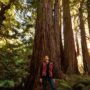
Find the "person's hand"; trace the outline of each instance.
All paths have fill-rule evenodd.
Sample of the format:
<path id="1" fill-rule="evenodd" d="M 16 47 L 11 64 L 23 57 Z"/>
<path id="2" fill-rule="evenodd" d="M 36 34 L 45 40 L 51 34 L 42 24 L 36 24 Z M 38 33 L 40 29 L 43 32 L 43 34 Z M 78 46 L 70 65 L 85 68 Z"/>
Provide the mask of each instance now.
<path id="1" fill-rule="evenodd" d="M 40 78 L 40 83 L 42 83 L 42 78 Z"/>
<path id="2" fill-rule="evenodd" d="M 54 84 L 56 82 L 55 78 L 54 80 L 53 78 Z"/>

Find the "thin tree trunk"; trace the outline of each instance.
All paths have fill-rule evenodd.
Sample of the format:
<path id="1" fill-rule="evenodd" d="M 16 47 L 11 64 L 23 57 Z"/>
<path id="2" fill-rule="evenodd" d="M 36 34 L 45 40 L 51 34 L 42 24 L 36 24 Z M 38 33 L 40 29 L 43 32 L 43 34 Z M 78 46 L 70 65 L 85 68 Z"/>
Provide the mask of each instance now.
<path id="1" fill-rule="evenodd" d="M 65 60 L 66 62 L 64 63 L 66 63 L 65 66 L 68 74 L 74 74 L 78 73 L 77 61 L 75 47 L 74 39 L 73 34 L 71 20 L 70 9 L 69 4 L 69 0 L 63 0 L 63 25 L 64 29 L 63 27 L 64 31 L 64 52 Z"/>
<path id="2" fill-rule="evenodd" d="M 89 32 L 90 34 L 90 3 L 88 3 L 87 8 L 88 16 L 87 20 L 88 18 L 88 24 Z"/>
<path id="3" fill-rule="evenodd" d="M 76 52 L 77 50 L 76 55 L 79 56 L 80 54 L 80 52 L 78 39 L 77 33 L 78 33 L 76 30 L 76 45 L 77 49 Z"/>
<path id="4" fill-rule="evenodd" d="M 88 22 L 89 32 L 90 34 L 90 6 L 88 9 Z"/>
<path id="5" fill-rule="evenodd" d="M 82 50 L 83 58 L 84 68 L 85 72 L 86 72 L 90 73 L 90 58 L 87 46 L 86 39 L 85 29 L 84 25 L 83 16 L 83 12 L 82 8 L 83 4 L 83 0 L 80 5 L 79 12 L 80 24 L 81 36 L 81 40 Z"/>

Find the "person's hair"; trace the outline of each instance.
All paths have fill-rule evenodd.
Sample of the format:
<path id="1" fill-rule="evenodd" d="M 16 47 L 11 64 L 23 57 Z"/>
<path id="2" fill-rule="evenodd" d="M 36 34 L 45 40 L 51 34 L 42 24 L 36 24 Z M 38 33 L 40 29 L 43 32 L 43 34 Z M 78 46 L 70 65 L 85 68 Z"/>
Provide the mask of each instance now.
<path id="1" fill-rule="evenodd" d="M 43 61 L 46 61 L 45 57 L 46 59 L 47 57 L 49 61 L 49 57 L 50 56 L 46 55 L 43 57 Z"/>

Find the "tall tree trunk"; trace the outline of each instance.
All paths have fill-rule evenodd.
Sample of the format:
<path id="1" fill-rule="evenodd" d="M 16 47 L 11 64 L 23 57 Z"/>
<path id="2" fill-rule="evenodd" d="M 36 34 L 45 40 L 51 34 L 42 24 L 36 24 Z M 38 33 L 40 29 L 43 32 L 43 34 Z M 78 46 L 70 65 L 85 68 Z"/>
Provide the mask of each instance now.
<path id="1" fill-rule="evenodd" d="M 86 39 L 85 29 L 84 25 L 83 16 L 83 10 L 82 9 L 83 3 L 82 1 L 79 9 L 79 13 L 80 23 L 81 37 L 81 41 L 82 49 L 83 58 L 84 68 L 85 72 L 86 72 L 90 73 L 90 58 L 87 46 Z"/>
<path id="2" fill-rule="evenodd" d="M 61 54 L 60 49 L 60 41 L 61 43 L 60 36 L 60 26 L 59 22 L 61 21 L 59 21 L 60 15 L 59 17 L 60 13 L 60 9 L 59 11 L 60 4 L 60 0 L 55 0 L 54 9 L 54 32 L 55 36 L 54 34 L 55 39 L 55 43 L 56 53 L 56 59 L 59 64 L 60 69 L 61 67 L 61 61 L 60 52 Z"/>
<path id="3" fill-rule="evenodd" d="M 61 58 L 61 69 L 64 74 L 66 71 L 65 62 L 66 64 L 64 57 L 64 51 L 63 44 L 62 35 L 63 37 L 62 32 L 62 2 L 60 1 L 59 11 L 60 10 L 59 16 L 60 26 L 59 25 L 60 33 L 60 46 Z"/>
<path id="4" fill-rule="evenodd" d="M 57 69 L 59 73 L 60 67 L 60 59 L 59 55 L 60 57 L 60 52 L 61 51 L 56 50 L 59 48 L 56 48 L 56 44 L 54 43 L 57 43 L 55 37 L 55 35 L 57 35 L 54 29 L 53 28 L 54 26 L 53 25 L 52 10 L 53 9 L 52 4 L 52 0 L 39 0 L 38 6 L 37 9 L 37 13 L 36 28 L 35 36 L 34 47 L 32 59 L 30 63 L 30 77 L 29 75 L 28 80 L 24 90 L 34 90 L 36 86 L 39 76 L 40 72 L 39 74 L 40 68 L 40 64 L 42 61 L 44 56 L 47 55 L 50 57 L 50 61 L 51 59 L 54 63 L 55 67 L 54 73 L 57 74 L 55 75 L 59 77 L 60 74 L 56 72 Z M 36 89 L 39 90 L 41 89 Z M 58 53 L 56 52 L 58 51 Z M 60 50 L 60 47 L 59 49 Z"/>
<path id="5" fill-rule="evenodd" d="M 87 1 L 87 6 L 88 18 L 88 22 L 89 34 L 90 32 L 90 1 L 88 0 Z"/>
<path id="6" fill-rule="evenodd" d="M 74 39 L 73 34 L 71 20 L 70 9 L 69 4 L 69 0 L 63 0 L 63 25 L 64 29 L 63 27 L 64 31 L 64 53 L 65 59 L 66 63 L 65 61 L 66 64 L 64 65 L 68 68 L 66 68 L 68 74 L 74 74 L 78 73 L 77 61 L 75 47 Z"/>

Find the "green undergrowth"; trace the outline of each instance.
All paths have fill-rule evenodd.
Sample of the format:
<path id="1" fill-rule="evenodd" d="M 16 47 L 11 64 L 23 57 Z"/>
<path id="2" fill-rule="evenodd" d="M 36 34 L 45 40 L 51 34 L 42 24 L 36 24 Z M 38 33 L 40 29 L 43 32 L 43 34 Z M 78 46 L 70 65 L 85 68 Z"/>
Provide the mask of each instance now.
<path id="1" fill-rule="evenodd" d="M 85 90 L 82 88 L 88 87 L 86 86 L 90 85 L 90 76 L 86 75 L 81 76 L 79 75 L 65 75 L 67 76 L 63 79 L 57 79 L 56 81 L 58 82 L 57 89 L 58 90 Z"/>
<path id="2" fill-rule="evenodd" d="M 6 88 L 10 87 L 14 87 L 14 81 L 12 80 L 1 80 L 0 83 L 0 87 L 6 87 Z"/>

